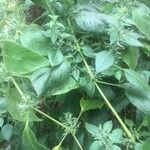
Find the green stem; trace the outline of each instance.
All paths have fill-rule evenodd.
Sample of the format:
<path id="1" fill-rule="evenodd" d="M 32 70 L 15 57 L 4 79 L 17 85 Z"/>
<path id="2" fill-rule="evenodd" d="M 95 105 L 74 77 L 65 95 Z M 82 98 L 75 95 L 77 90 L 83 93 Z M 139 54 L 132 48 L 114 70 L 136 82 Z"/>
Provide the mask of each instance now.
<path id="1" fill-rule="evenodd" d="M 69 128 L 63 124 L 55 119 L 46 114 L 38 109 L 34 108 L 34 110 L 41 114 L 50 120 L 54 122 L 60 126 L 64 128 Z"/>
<path id="2" fill-rule="evenodd" d="M 82 114 L 82 112 L 81 110 L 78 116 L 77 121 L 79 120 Z"/>
<path id="3" fill-rule="evenodd" d="M 111 104 L 102 91 L 97 83 L 95 81 L 95 85 L 97 89 L 103 98 L 105 102 L 108 106 L 118 121 L 126 133 L 129 138 L 133 141 L 135 141 L 134 137 L 133 136 L 129 130 L 120 117 L 116 111 Z"/>
<path id="4" fill-rule="evenodd" d="M 53 16 L 55 15 L 52 9 L 47 0 L 46 1 L 46 3 L 49 10 Z"/>
<path id="5" fill-rule="evenodd" d="M 68 128 L 68 127 L 56 120 L 43 112 L 35 108 L 33 109 L 36 110 L 38 112 L 52 121 L 64 128 Z M 83 150 L 82 146 L 81 145 L 73 133 L 70 131 L 71 134 L 77 143 L 81 150 Z M 65 137 L 61 140 L 63 141 L 65 138 Z M 61 145 L 61 144 L 62 143 L 58 144 Z"/>
<path id="6" fill-rule="evenodd" d="M 25 96 L 21 89 L 18 85 L 15 80 L 11 75 L 10 77 L 16 88 L 21 96 L 22 99 L 26 101 L 27 101 L 26 97 Z"/>
<path id="7" fill-rule="evenodd" d="M 142 122 L 137 129 L 138 132 L 142 127 L 143 125 L 143 122 Z"/>
<path id="8" fill-rule="evenodd" d="M 55 119 L 48 115 L 36 108 L 33 108 L 33 109 L 47 118 L 52 121 L 55 122 L 55 123 L 63 128 L 68 129 L 68 127 L 63 124 Z M 22 97 L 23 98 L 25 99 L 23 100 L 27 100 L 24 94 L 21 89 L 18 85 L 16 81 L 15 81 L 13 77 L 10 77 L 12 80 L 15 86 L 19 93 Z M 77 143 L 81 150 L 83 150 L 83 149 L 79 142 L 75 136 L 70 129 L 70 132 L 73 137 Z M 62 140 L 60 144 L 62 143 L 66 136 L 62 139 Z M 28 125 L 28 121 L 27 119 L 26 125 Z"/>
<path id="9" fill-rule="evenodd" d="M 34 110 L 46 117 L 57 124 L 64 128 L 67 128 L 67 126 L 66 126 L 60 122 L 46 114 L 38 109 L 34 108 L 33 107 Z M 19 93 L 24 100 L 27 100 L 24 94 L 21 89 L 18 85 L 13 77 L 12 76 L 10 77 L 14 84 Z"/>
<path id="10" fill-rule="evenodd" d="M 46 12 L 46 13 L 44 12 L 43 14 L 31 22 L 34 23 L 36 22 L 49 14 Z"/>
<path id="11" fill-rule="evenodd" d="M 69 134 L 66 134 L 62 139 L 58 145 L 60 147 L 63 142 L 67 136 Z"/>
<path id="12" fill-rule="evenodd" d="M 110 83 L 98 80 L 95 81 L 98 83 L 99 83 L 107 85 L 113 86 L 121 88 L 123 88 L 121 85 L 117 84 Z"/>
<path id="13" fill-rule="evenodd" d="M 114 66 L 119 69 L 123 71 L 125 70 L 119 66 L 118 66 L 114 64 L 113 66 Z"/>
<path id="14" fill-rule="evenodd" d="M 72 32 L 75 38 L 75 42 L 77 47 L 77 50 L 81 56 L 82 59 L 84 63 L 86 68 L 89 75 L 94 81 L 94 83 L 101 96 L 102 96 L 105 102 L 112 112 L 122 127 L 126 133 L 129 138 L 134 142 L 135 142 L 135 141 L 134 137 L 128 129 L 126 125 L 124 123 L 120 117 L 117 113 L 116 111 L 111 104 L 102 91 L 97 83 L 96 83 L 94 74 L 92 72 L 82 53 L 81 50 L 81 48 L 75 36 L 75 34 L 73 30 L 69 19 L 68 18 L 68 23 L 72 30 Z"/>
<path id="15" fill-rule="evenodd" d="M 97 83 L 94 81 L 96 87 L 99 92 L 108 106 L 118 121 L 126 133 L 129 138 L 133 141 L 135 141 L 133 136 L 126 126 L 123 122 L 121 118 L 120 117 L 111 104 L 102 91 Z M 94 75 L 92 74 L 91 70 L 89 71 L 89 66 L 88 68 L 86 67 L 88 72 L 89 72 L 89 74 L 92 79 Z M 88 66 L 87 63 L 84 57 L 83 56 L 82 54 L 81 56 L 84 62 L 86 62 L 85 65 L 85 66 Z"/>
<path id="16" fill-rule="evenodd" d="M 71 132 L 72 135 L 78 145 L 81 150 L 83 150 L 83 149 L 80 143 L 74 134 Z"/>

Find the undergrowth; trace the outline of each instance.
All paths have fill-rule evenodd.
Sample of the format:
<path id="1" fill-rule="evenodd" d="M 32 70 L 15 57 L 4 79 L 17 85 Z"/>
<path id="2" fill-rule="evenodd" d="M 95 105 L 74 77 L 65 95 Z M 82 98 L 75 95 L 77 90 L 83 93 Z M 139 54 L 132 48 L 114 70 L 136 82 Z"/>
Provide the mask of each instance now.
<path id="1" fill-rule="evenodd" d="M 62 0 L 1 0 L 0 3 L 0 150 L 46 150 L 50 149 L 55 150 L 149 150 L 150 148 L 150 79 L 150 4 L 149 0 Z"/>

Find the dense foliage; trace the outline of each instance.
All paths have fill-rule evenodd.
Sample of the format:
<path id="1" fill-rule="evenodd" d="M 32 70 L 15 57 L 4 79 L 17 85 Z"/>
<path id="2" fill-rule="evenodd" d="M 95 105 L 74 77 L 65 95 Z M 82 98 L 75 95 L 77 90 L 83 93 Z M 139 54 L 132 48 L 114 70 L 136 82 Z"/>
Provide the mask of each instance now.
<path id="1" fill-rule="evenodd" d="M 150 57 L 150 4 L 149 0 L 31 0 L 1 0 L 0 3 L 0 150 L 92 150 L 150 150 Z"/>

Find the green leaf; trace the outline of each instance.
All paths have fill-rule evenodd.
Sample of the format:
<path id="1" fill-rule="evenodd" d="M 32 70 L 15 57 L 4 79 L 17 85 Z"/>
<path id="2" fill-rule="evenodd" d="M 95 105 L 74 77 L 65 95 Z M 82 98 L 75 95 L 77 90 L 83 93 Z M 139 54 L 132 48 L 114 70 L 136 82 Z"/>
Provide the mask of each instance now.
<path id="1" fill-rule="evenodd" d="M 54 51 L 51 49 L 53 48 L 50 42 L 50 39 L 43 35 L 44 30 L 38 26 L 36 25 L 31 25 L 33 26 L 29 26 L 26 30 L 24 30 L 20 36 L 20 39 L 21 45 L 41 55 L 47 56 L 50 51 Z"/>
<path id="2" fill-rule="evenodd" d="M 48 56 L 49 60 L 49 61 L 52 67 L 55 66 L 59 65 L 63 60 L 63 56 L 62 52 L 58 49 L 59 50 L 53 49 L 49 52 Z"/>
<path id="3" fill-rule="evenodd" d="M 145 49 L 143 49 L 147 56 L 149 57 L 150 55 L 150 42 L 142 41 L 142 45 L 143 44 Z"/>
<path id="4" fill-rule="evenodd" d="M 119 129 L 114 129 L 110 135 L 109 133 L 109 139 L 114 143 L 122 143 L 123 141 L 123 131 L 122 130 L 118 128 Z"/>
<path id="5" fill-rule="evenodd" d="M 143 71 L 145 70 L 139 72 L 143 79 L 148 83 L 149 81 L 150 75 L 150 71 Z"/>
<path id="6" fill-rule="evenodd" d="M 76 20 L 76 22 L 79 27 L 83 30 L 91 32 L 103 32 L 107 26 L 106 25 L 102 20 L 100 13 L 96 12 L 86 11 L 82 11 L 77 15 Z"/>
<path id="7" fill-rule="evenodd" d="M 38 142 L 36 136 L 35 135 L 29 127 L 30 126 L 26 125 L 23 131 L 22 140 L 23 138 L 23 146 L 28 150 L 47 150 L 49 149 L 45 147 Z"/>
<path id="8" fill-rule="evenodd" d="M 122 38 L 123 42 L 124 42 L 129 45 L 135 47 L 144 47 L 144 44 L 143 46 L 142 41 L 141 43 L 138 39 L 143 37 L 139 34 L 134 32 L 130 32 L 122 36 Z"/>
<path id="9" fill-rule="evenodd" d="M 122 76 L 122 70 L 121 70 L 114 66 L 112 66 L 110 67 L 101 73 L 106 76 L 113 76 L 118 80 L 120 80 Z"/>
<path id="10" fill-rule="evenodd" d="M 91 7 L 91 8 L 86 7 L 86 9 L 82 8 L 84 9 L 80 11 L 75 19 L 76 19 L 76 22 L 79 27 L 83 30 L 90 32 L 101 33 L 105 31 L 109 27 L 116 26 L 118 24 L 116 19 L 113 17 L 107 14 L 99 13 L 100 12 L 96 11 L 96 9 Z"/>
<path id="11" fill-rule="evenodd" d="M 30 105 L 25 103 L 22 99 L 20 95 L 16 89 L 17 88 L 9 88 L 9 90 L 8 90 L 6 98 L 8 111 L 12 117 L 16 120 L 26 122 L 26 120 L 33 121 L 40 121 L 40 120 L 33 112 L 30 108 Z"/>
<path id="12" fill-rule="evenodd" d="M 148 139 L 142 143 L 142 150 L 149 150 L 150 146 L 150 138 Z"/>
<path id="13" fill-rule="evenodd" d="M 66 93 L 71 90 L 74 89 L 78 88 L 78 84 L 76 82 L 70 75 L 71 67 L 70 68 L 70 63 L 66 61 L 64 61 L 58 66 L 53 68 L 52 72 L 47 83 L 48 94 L 51 95 L 58 95 Z"/>
<path id="14" fill-rule="evenodd" d="M 87 123 L 85 123 L 85 127 L 88 132 L 95 137 L 99 137 L 100 135 L 100 133 L 98 132 L 100 132 L 98 128 L 94 125 Z"/>
<path id="15" fill-rule="evenodd" d="M 8 140 L 6 141 L 10 141 L 11 138 L 13 134 L 13 129 L 12 125 L 8 124 L 7 124 L 3 126 L 1 130 L 1 132 L 3 139 Z"/>
<path id="16" fill-rule="evenodd" d="M 112 53 L 110 52 L 112 51 L 101 51 L 101 52 L 96 54 L 96 58 L 95 62 L 96 72 L 97 74 L 107 69 L 111 66 L 113 65 L 114 61 L 114 57 Z"/>
<path id="17" fill-rule="evenodd" d="M 130 69 L 134 69 L 137 65 L 138 57 L 139 59 L 139 49 L 134 48 L 130 48 L 128 49 L 123 53 L 122 58 L 124 62 L 128 65 Z"/>
<path id="18" fill-rule="evenodd" d="M 121 150 L 121 148 L 120 147 L 116 145 L 113 145 L 111 146 L 112 150 Z"/>
<path id="19" fill-rule="evenodd" d="M 63 82 L 65 83 L 60 84 L 62 85 L 57 86 L 50 91 L 50 95 L 59 95 L 64 94 L 74 89 L 80 88 L 79 87 L 79 86 L 77 82 L 71 77 L 70 77 Z"/>
<path id="20" fill-rule="evenodd" d="M 133 86 L 135 85 L 129 84 L 128 85 L 127 84 L 125 88 L 126 90 L 126 95 L 132 104 L 136 106 L 139 110 L 149 115 L 150 111 L 150 90 L 147 89 L 147 90 L 143 88 L 144 89 L 140 88 Z"/>
<path id="21" fill-rule="evenodd" d="M 142 143 L 138 143 L 136 142 L 134 146 L 134 149 L 137 150 L 143 150 L 142 145 Z"/>
<path id="22" fill-rule="evenodd" d="M 70 63 L 66 61 L 65 61 L 58 66 L 53 68 L 49 81 L 49 83 L 48 83 L 50 87 L 50 88 L 54 88 L 54 87 L 59 85 L 63 83 L 64 83 L 65 80 L 68 79 L 69 75 L 70 77 L 70 71 L 71 67 L 70 69 Z"/>
<path id="23" fill-rule="evenodd" d="M 130 83 L 136 87 L 143 89 L 150 90 L 150 86 L 148 84 L 145 80 L 142 79 L 144 79 L 139 73 L 134 71 L 135 70 L 128 69 L 124 69 L 125 73 L 125 75 L 127 79 Z"/>
<path id="24" fill-rule="evenodd" d="M 89 150 L 100 150 L 102 148 L 102 144 L 101 141 L 96 141 L 92 142 L 89 148 Z"/>
<path id="25" fill-rule="evenodd" d="M 110 133 L 111 129 L 112 131 L 113 126 L 112 121 L 109 121 L 105 122 L 103 126 L 103 130 L 108 133 Z"/>
<path id="26" fill-rule="evenodd" d="M 52 68 L 47 67 L 43 68 L 40 69 L 36 71 L 31 74 L 25 76 L 28 77 L 30 79 L 33 86 L 35 90 L 39 97 L 47 93 L 49 95 L 58 95 L 66 93 L 70 91 L 71 90 L 75 89 L 79 87 L 77 83 L 70 75 L 70 64 L 67 62 L 63 62 L 62 64 L 56 67 Z"/>
<path id="27" fill-rule="evenodd" d="M 86 91 L 86 92 L 91 98 L 94 94 L 95 90 L 95 85 L 92 79 L 87 76 L 85 77 L 80 78 L 79 84 L 81 88 L 85 91 Z"/>
<path id="28" fill-rule="evenodd" d="M 0 129 L 2 127 L 4 123 L 4 120 L 1 116 L 0 121 Z"/>
<path id="29" fill-rule="evenodd" d="M 150 19 L 149 12 L 150 14 L 150 9 L 144 5 L 141 5 L 140 7 L 134 10 L 133 11 L 132 16 L 133 14 L 133 20 L 134 20 L 137 27 L 147 38 L 150 38 L 150 27 L 149 29 L 150 25 Z"/>
<path id="30" fill-rule="evenodd" d="M 72 77 L 77 81 L 79 81 L 80 76 L 80 72 L 78 68 L 76 66 L 72 71 Z"/>
<path id="31" fill-rule="evenodd" d="M 83 112 L 93 109 L 98 109 L 99 107 L 99 109 L 103 106 L 104 102 L 100 100 L 88 99 L 82 98 L 80 101 L 81 112 L 83 113 Z"/>
<path id="32" fill-rule="evenodd" d="M 109 31 L 110 39 L 110 44 L 112 45 L 114 43 L 118 41 L 119 37 L 119 33 L 118 29 L 111 29 L 111 27 Z"/>
<path id="33" fill-rule="evenodd" d="M 5 99 L 0 97 L 0 116 L 5 113 L 7 112 L 7 104 Z"/>
<path id="34" fill-rule="evenodd" d="M 87 46 L 83 46 L 82 49 L 83 54 L 88 57 L 91 58 L 95 58 L 96 54 L 95 54 L 93 49 L 91 47 Z"/>
<path id="35" fill-rule="evenodd" d="M 51 68 L 47 67 L 43 68 L 42 68 L 36 71 L 31 74 L 30 74 L 26 76 L 30 79 L 33 86 L 36 92 L 39 97 L 43 95 L 46 91 L 47 85 L 47 81 L 48 81 L 51 74 Z"/>
<path id="36" fill-rule="evenodd" d="M 8 72 L 14 75 L 16 75 L 21 76 L 21 75 L 29 73 L 39 69 L 46 66 L 49 66 L 49 63 L 47 59 L 34 52 L 33 51 L 23 47 L 22 46 L 12 42 L 8 41 L 4 43 L 4 63 L 6 68 Z"/>

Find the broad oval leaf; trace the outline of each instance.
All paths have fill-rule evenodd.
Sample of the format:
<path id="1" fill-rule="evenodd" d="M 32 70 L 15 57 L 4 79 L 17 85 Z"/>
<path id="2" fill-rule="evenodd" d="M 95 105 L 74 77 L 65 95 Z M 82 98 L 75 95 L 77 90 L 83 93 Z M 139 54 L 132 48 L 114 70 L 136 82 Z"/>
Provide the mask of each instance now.
<path id="1" fill-rule="evenodd" d="M 61 64 L 61 63 L 63 60 L 63 56 L 62 52 L 58 49 L 59 50 L 53 49 L 52 48 L 48 55 L 49 61 L 52 67 L 55 66 L 56 66 L 60 64 Z"/>
<path id="2" fill-rule="evenodd" d="M 8 124 L 7 124 L 3 126 L 1 130 L 1 132 L 2 138 L 8 141 L 10 141 L 11 138 L 13 134 L 13 129 L 12 125 Z"/>
<path id="3" fill-rule="evenodd" d="M 32 130 L 30 129 L 28 125 L 26 125 L 23 131 L 22 140 L 23 138 L 23 145 L 25 149 L 30 150 L 49 150 L 49 149 L 42 145 L 38 142 L 36 137 Z"/>
<path id="4" fill-rule="evenodd" d="M 98 150 L 102 149 L 102 145 L 101 141 L 95 141 L 91 143 L 89 149 L 87 150 Z"/>
<path id="5" fill-rule="evenodd" d="M 130 69 L 134 69 L 136 66 L 138 61 L 139 55 L 139 49 L 137 48 L 131 48 L 127 49 L 122 55 L 122 58 L 124 62 L 128 65 Z"/>
<path id="6" fill-rule="evenodd" d="M 70 75 L 71 67 L 70 68 L 70 63 L 66 61 L 64 61 L 58 66 L 54 67 L 47 83 L 48 96 L 49 95 L 58 95 L 66 93 L 71 90 L 74 89 L 78 88 L 78 84 L 76 82 Z"/>
<path id="7" fill-rule="evenodd" d="M 98 127 L 95 126 L 95 125 L 87 123 L 85 123 L 85 127 L 88 132 L 95 137 L 99 137 L 100 136 L 100 132 L 98 128 Z"/>
<path id="8" fill-rule="evenodd" d="M 21 33 L 20 38 L 21 45 L 32 50 L 37 53 L 41 55 L 48 55 L 48 54 L 52 49 L 53 47 L 51 46 L 50 39 L 43 35 L 44 30 L 38 26 L 37 25 L 33 25 L 29 27 Z"/>
<path id="9" fill-rule="evenodd" d="M 113 126 L 112 121 L 109 121 L 105 122 L 103 126 L 103 130 L 108 133 L 110 133 L 111 129 L 112 131 Z"/>
<path id="10" fill-rule="evenodd" d="M 112 53 L 110 52 L 112 51 L 101 51 L 101 52 L 96 54 L 96 58 L 95 62 L 96 72 L 97 74 L 107 69 L 111 66 L 113 65 L 114 61 L 114 57 Z"/>
<path id="11" fill-rule="evenodd" d="M 95 54 L 93 49 L 91 47 L 87 46 L 83 46 L 82 49 L 83 54 L 88 57 L 91 58 L 95 58 L 96 54 Z"/>
<path id="12" fill-rule="evenodd" d="M 44 57 L 43 57 L 36 53 L 31 50 L 24 47 L 22 47 L 22 46 L 10 41 L 6 41 L 4 44 L 4 63 L 6 68 L 8 72 L 14 75 L 20 76 L 34 71 L 39 69 L 43 67 L 49 66 L 49 64 L 48 60 Z"/>
<path id="13" fill-rule="evenodd" d="M 88 99 L 82 98 L 80 101 L 81 112 L 83 113 L 84 112 L 92 109 L 96 109 L 101 108 L 104 104 L 104 102 L 100 100 Z"/>
<path id="14" fill-rule="evenodd" d="M 110 133 L 109 138 L 113 143 L 122 143 L 123 141 L 123 131 L 119 128 L 115 129 L 111 132 L 113 133 Z"/>
<path id="15" fill-rule="evenodd" d="M 57 88 L 57 86 L 50 91 L 50 95 L 59 95 L 64 94 L 72 90 L 79 88 L 79 86 L 77 82 L 71 77 L 70 77 L 63 82 L 65 83 L 63 83 L 59 86 Z"/>
<path id="16" fill-rule="evenodd" d="M 26 76 L 30 79 L 33 86 L 38 96 L 40 96 L 44 94 L 46 90 L 47 85 L 47 81 L 48 81 L 51 74 L 51 68 L 47 67 L 43 68 L 42 68 L 36 71 L 31 74 L 30 74 Z"/>
<path id="17" fill-rule="evenodd" d="M 39 97 L 45 94 L 50 95 L 58 95 L 66 93 L 70 91 L 71 90 L 75 89 L 79 87 L 78 83 L 70 76 L 70 64 L 67 62 L 63 62 L 62 64 L 58 66 L 53 68 L 53 69 L 49 67 L 42 68 L 36 71 L 31 74 L 26 75 L 31 81 L 32 84 L 35 90 Z"/>
<path id="18" fill-rule="evenodd" d="M 76 18 L 75 17 L 77 25 L 83 30 L 91 32 L 100 33 L 105 31 L 109 27 L 117 25 L 117 22 L 115 18 L 109 15 L 100 13 L 95 10 L 94 11 L 88 10 L 81 10 L 78 14 Z"/>
<path id="19" fill-rule="evenodd" d="M 149 90 L 147 89 L 142 89 L 131 84 L 127 84 L 129 85 L 126 85 L 125 90 L 126 88 L 126 95 L 132 104 L 136 106 L 140 111 L 142 111 L 148 115 L 150 114 L 150 88 Z"/>
<path id="20" fill-rule="evenodd" d="M 79 83 L 79 84 L 82 90 L 83 88 L 84 92 L 85 90 L 86 92 L 88 95 L 88 96 L 92 97 L 94 95 L 95 89 L 95 85 L 92 79 L 87 76 L 85 77 L 81 77 Z"/>
<path id="21" fill-rule="evenodd" d="M 103 32 L 107 26 L 106 25 L 101 19 L 101 17 L 100 13 L 88 11 L 81 11 L 76 18 L 76 22 L 79 27 L 83 30 L 91 32 Z"/>
<path id="22" fill-rule="evenodd" d="M 17 88 L 10 88 L 8 91 L 6 96 L 7 106 L 8 111 L 13 118 L 18 121 L 21 121 L 26 122 L 26 120 L 33 121 L 40 121 L 40 119 L 34 114 L 33 110 L 31 110 L 27 104 L 23 103 L 22 99 L 20 95 L 16 89 Z"/>
<path id="23" fill-rule="evenodd" d="M 134 10 L 133 11 L 132 16 L 133 14 L 133 20 L 134 20 L 137 27 L 146 37 L 150 39 L 150 27 L 149 29 L 150 25 L 150 19 L 149 12 L 150 14 L 150 9 L 144 5 L 141 5 L 140 7 Z"/>
<path id="24" fill-rule="evenodd" d="M 128 32 L 130 33 L 126 33 L 126 34 L 122 36 L 123 42 L 124 43 L 128 44 L 129 46 L 138 47 L 144 47 L 144 45 L 142 44 L 143 43 L 138 40 L 138 39 L 143 37 L 139 34 L 134 32 Z"/>
<path id="25" fill-rule="evenodd" d="M 125 73 L 125 75 L 127 79 L 130 83 L 136 87 L 147 90 L 150 90 L 150 86 L 148 84 L 144 79 L 142 76 L 143 75 L 141 75 L 137 72 L 133 71 L 135 70 L 128 69 L 124 69 Z"/>

